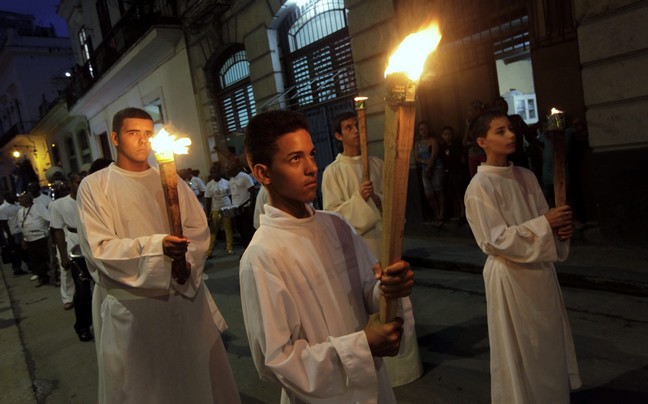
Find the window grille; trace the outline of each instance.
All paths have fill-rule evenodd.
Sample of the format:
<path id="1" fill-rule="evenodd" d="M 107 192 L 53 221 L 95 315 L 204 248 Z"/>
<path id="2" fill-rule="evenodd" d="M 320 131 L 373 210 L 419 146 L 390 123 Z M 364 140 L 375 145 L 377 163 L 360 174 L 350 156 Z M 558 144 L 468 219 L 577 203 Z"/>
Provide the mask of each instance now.
<path id="1" fill-rule="evenodd" d="M 219 96 L 222 114 L 224 119 L 226 133 L 240 132 L 246 127 L 250 120 L 256 113 L 256 108 L 252 86 L 250 80 L 249 64 L 245 50 L 239 50 L 234 53 L 224 61 L 218 70 L 218 82 L 220 89 Z"/>

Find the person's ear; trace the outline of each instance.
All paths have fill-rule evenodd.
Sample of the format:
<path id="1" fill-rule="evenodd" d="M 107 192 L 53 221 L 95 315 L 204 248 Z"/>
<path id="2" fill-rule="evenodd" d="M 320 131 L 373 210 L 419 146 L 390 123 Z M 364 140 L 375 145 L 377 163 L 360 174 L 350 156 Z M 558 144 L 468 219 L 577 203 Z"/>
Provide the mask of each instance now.
<path id="1" fill-rule="evenodd" d="M 485 148 L 486 144 L 485 141 L 485 137 L 477 137 L 476 140 L 477 145 L 481 147 L 482 149 Z"/>
<path id="2" fill-rule="evenodd" d="M 113 133 L 112 131 L 110 137 L 112 144 L 116 147 L 118 147 L 118 137 L 117 133 L 113 131 Z"/>
<path id="3" fill-rule="evenodd" d="M 341 142 L 343 141 L 343 137 L 341 133 L 337 132 L 336 131 L 334 135 L 337 140 Z"/>
<path id="4" fill-rule="evenodd" d="M 265 186 L 271 183 L 271 172 L 269 167 L 263 164 L 257 164 L 252 167 L 252 173 L 259 182 Z"/>

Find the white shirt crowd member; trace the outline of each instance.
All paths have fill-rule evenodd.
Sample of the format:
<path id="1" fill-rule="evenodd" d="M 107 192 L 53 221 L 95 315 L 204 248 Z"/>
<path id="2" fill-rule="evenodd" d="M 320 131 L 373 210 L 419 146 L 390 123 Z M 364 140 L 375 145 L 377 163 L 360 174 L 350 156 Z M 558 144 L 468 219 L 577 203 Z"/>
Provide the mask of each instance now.
<path id="1" fill-rule="evenodd" d="M 370 249 L 378 259 L 381 245 L 382 229 L 382 217 L 380 211 L 371 198 L 365 201 L 359 192 L 362 179 L 362 155 L 351 157 L 338 154 L 334 162 L 325 168 L 322 180 L 322 186 L 323 206 L 324 210 L 334 211 L 339 213 L 346 218 L 367 243 Z M 383 184 L 383 160 L 369 155 L 370 178 L 373 184 L 374 193 L 382 200 Z"/>
<path id="2" fill-rule="evenodd" d="M 232 201 L 233 206 L 241 206 L 245 204 L 250 201 L 251 196 L 249 190 L 252 187 L 254 187 L 254 182 L 251 176 L 241 170 L 237 175 L 229 179 L 229 184 L 231 193 Z"/>
<path id="3" fill-rule="evenodd" d="M 56 229 L 63 229 L 65 236 L 66 247 L 69 255 L 74 246 L 79 244 L 78 235 L 76 231 L 78 217 L 76 200 L 69 195 L 53 201 L 49 206 L 50 220 L 50 227 Z M 61 267 L 60 272 L 60 277 L 61 283 L 60 287 L 61 297 L 64 304 L 72 302 L 75 291 L 73 279 L 69 269 L 67 270 Z M 59 256 L 59 264 L 62 262 Z M 68 230 L 72 227 L 73 231 Z M 57 248 L 57 257 L 59 252 Z"/>
<path id="4" fill-rule="evenodd" d="M 491 352 L 491 398 L 493 403 L 569 403 L 569 391 L 581 385 L 571 331 L 553 262 L 566 260 L 569 250 L 569 241 L 559 241 L 544 215 L 549 209 L 534 174 L 529 170 L 511 165 L 504 167 L 480 165 L 465 194 L 466 215 L 478 245 L 488 257 L 484 269 L 489 339 Z"/>
<path id="5" fill-rule="evenodd" d="M 322 190 L 324 209 L 340 213 L 355 229 L 364 239 L 376 260 L 381 260 L 382 236 L 382 216 L 371 197 L 366 202 L 361 196 L 359 191 L 362 180 L 362 156 L 351 157 L 338 154 L 335 161 L 326 168 L 323 175 Z M 403 297 L 401 301 L 403 312 L 397 314 L 404 319 L 402 343 L 400 353 L 395 357 L 385 357 L 384 362 L 389 374 L 392 386 L 394 387 L 409 383 L 419 378 L 423 372 L 415 329 L 415 321 L 410 297 Z M 369 155 L 370 180 L 373 182 L 374 192 L 382 201 L 383 191 L 383 160 Z"/>
<path id="6" fill-rule="evenodd" d="M 177 181 L 184 236 L 190 241 L 186 258 L 191 267 L 191 276 L 183 286 L 171 279 L 171 259 L 163 253 L 163 239 L 170 234 L 163 191 L 158 169 L 150 168 L 140 172 L 124 170 L 112 164 L 84 179 L 78 191 L 79 233 L 83 254 L 87 261 L 89 270 L 96 283 L 93 300 L 94 337 L 97 341 L 100 403 L 204 403 L 208 402 L 233 403 L 241 402 L 219 332 L 226 329 L 226 324 L 202 279 L 209 236 L 205 215 L 196 197 L 184 181 Z"/>
<path id="7" fill-rule="evenodd" d="M 282 392 L 282 403 L 394 403 L 395 399 L 381 358 L 373 358 L 364 331 L 370 312 L 377 312 L 380 292 L 372 271 L 374 259 L 362 240 L 345 221 L 335 214 L 308 208 L 311 217 L 298 219 L 270 205 L 265 205 L 265 214 L 260 217 L 261 224 L 243 255 L 240 266 L 241 298 L 246 329 L 254 362 L 262 379 L 279 381 L 285 387 Z M 338 250 L 341 254 L 330 254 Z"/>
<path id="8" fill-rule="evenodd" d="M 211 198 L 211 211 L 213 212 L 218 211 L 222 208 L 232 206 L 232 203 L 229 196 L 230 193 L 229 182 L 222 177 L 219 181 L 211 180 L 208 182 L 205 188 L 205 198 Z"/>
<path id="9" fill-rule="evenodd" d="M 21 233 L 21 229 L 17 219 L 17 214 L 21 207 L 16 203 L 12 204 L 5 200 L 0 206 L 0 221 L 7 221 L 8 226 L 10 233 L 9 237 L 16 235 Z"/>
<path id="10" fill-rule="evenodd" d="M 41 204 L 37 203 L 34 201 L 32 205 L 26 208 L 21 206 L 17 214 L 18 224 L 20 225 L 23 235 L 24 240 L 27 242 L 32 242 L 49 236 L 49 222 L 50 218 L 48 210 Z"/>
<path id="11" fill-rule="evenodd" d="M 260 225 L 260 215 L 264 214 L 265 210 L 264 208 L 265 204 L 269 203 L 269 195 L 266 188 L 262 185 L 261 185 L 258 192 L 255 204 L 253 225 L 255 229 L 258 229 Z"/>

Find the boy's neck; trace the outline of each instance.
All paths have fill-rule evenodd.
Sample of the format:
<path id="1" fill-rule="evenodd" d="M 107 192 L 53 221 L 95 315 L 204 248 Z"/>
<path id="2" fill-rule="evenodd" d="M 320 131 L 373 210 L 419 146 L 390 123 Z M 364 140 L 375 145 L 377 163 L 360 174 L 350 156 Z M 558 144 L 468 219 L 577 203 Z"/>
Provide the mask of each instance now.
<path id="1" fill-rule="evenodd" d="M 278 195 L 273 195 L 272 191 L 268 190 L 269 194 L 269 204 L 274 207 L 298 219 L 306 218 L 311 216 L 310 212 L 305 203 L 300 201 L 294 200 L 289 200 L 282 197 Z"/>
<path id="2" fill-rule="evenodd" d="M 343 156 L 350 157 L 355 157 L 361 155 L 361 152 L 359 147 L 345 147 L 342 153 Z"/>
<path id="3" fill-rule="evenodd" d="M 508 162 L 506 154 L 502 156 L 498 155 L 496 156 L 487 154 L 487 158 L 485 164 L 492 166 L 504 167 L 508 166 Z"/>

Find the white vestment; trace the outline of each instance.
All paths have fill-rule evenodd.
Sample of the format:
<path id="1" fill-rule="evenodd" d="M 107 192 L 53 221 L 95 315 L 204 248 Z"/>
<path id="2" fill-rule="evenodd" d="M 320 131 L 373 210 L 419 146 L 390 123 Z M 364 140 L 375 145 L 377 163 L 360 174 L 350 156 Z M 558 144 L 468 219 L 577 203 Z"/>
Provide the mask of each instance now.
<path id="1" fill-rule="evenodd" d="M 355 229 L 363 238 L 377 260 L 381 260 L 382 234 L 382 214 L 370 197 L 366 202 L 361 196 L 359 191 L 362 180 L 362 156 L 349 157 L 338 153 L 335 161 L 326 167 L 323 175 L 322 186 L 323 205 L 325 210 L 335 211 L 341 214 Z M 397 357 L 385 357 L 384 361 L 393 387 L 409 383 L 419 378 L 422 374 L 422 367 L 415 330 L 415 323 L 411 301 L 409 297 L 401 298 L 403 312 L 398 313 L 405 321 L 403 328 L 403 337 L 400 351 Z M 369 155 L 370 180 L 373 184 L 375 194 L 382 200 L 383 196 L 383 160 Z"/>
<path id="2" fill-rule="evenodd" d="M 183 286 L 171 280 L 171 259 L 163 254 L 163 238 L 170 233 L 166 207 L 158 169 L 152 168 L 142 172 L 125 171 L 113 164 L 83 179 L 78 192 L 77 200 L 79 211 L 79 240 L 90 272 L 96 283 L 93 300 L 93 317 L 98 358 L 100 403 L 226 403 L 239 402 L 239 397 L 219 331 L 227 327 L 202 279 L 209 234 L 205 215 L 195 195 L 183 181 L 178 180 L 179 201 L 184 235 L 190 241 L 186 258 L 191 265 L 191 276 Z"/>
<path id="3" fill-rule="evenodd" d="M 381 244 L 382 230 L 382 219 L 381 214 L 371 197 L 366 202 L 359 193 L 362 180 L 362 156 L 349 157 L 338 153 L 336 160 L 325 168 L 322 179 L 323 210 L 336 211 L 346 218 L 367 243 L 373 254 L 380 260 L 379 252 Z M 369 155 L 370 180 L 373 184 L 374 192 L 382 201 L 383 185 L 383 160 Z"/>
<path id="4" fill-rule="evenodd" d="M 261 224 L 241 259 L 240 268 L 240 280 L 243 314 L 253 359 L 261 378 L 278 380 L 283 386 L 282 402 L 337 403 L 394 403 L 395 399 L 381 358 L 373 358 L 364 331 L 370 313 L 377 312 L 380 293 L 371 269 L 374 259 L 363 241 L 344 220 L 337 215 L 308 208 L 312 216 L 304 219 L 297 219 L 267 204 L 260 218 Z"/>
<path id="5" fill-rule="evenodd" d="M 491 353 L 491 398 L 493 403 L 552 404 L 569 403 L 569 391 L 581 385 L 570 327 L 553 263 L 567 259 L 570 244 L 557 239 L 544 215 L 549 209 L 534 174 L 529 170 L 511 165 L 504 167 L 480 165 L 465 194 L 466 216 L 479 246 L 488 256 L 484 269 L 489 338 Z"/>

